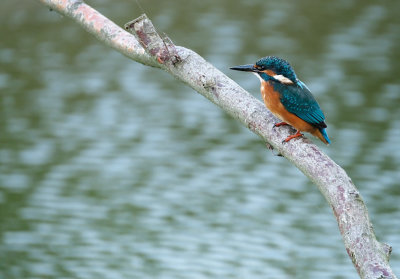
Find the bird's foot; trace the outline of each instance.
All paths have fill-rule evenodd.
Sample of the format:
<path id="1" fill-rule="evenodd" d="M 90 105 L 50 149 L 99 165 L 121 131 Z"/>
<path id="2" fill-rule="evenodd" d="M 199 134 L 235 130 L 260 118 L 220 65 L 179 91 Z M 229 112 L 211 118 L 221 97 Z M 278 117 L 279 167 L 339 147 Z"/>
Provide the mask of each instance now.
<path id="1" fill-rule="evenodd" d="M 303 134 L 299 131 L 297 131 L 296 134 L 288 136 L 286 139 L 281 142 L 284 143 L 288 142 L 293 139 L 299 137 L 303 136 Z"/>
<path id="2" fill-rule="evenodd" d="M 275 123 L 273 127 L 275 127 L 273 128 L 281 126 L 286 125 L 290 125 L 288 123 L 284 122 L 278 122 L 280 123 Z"/>

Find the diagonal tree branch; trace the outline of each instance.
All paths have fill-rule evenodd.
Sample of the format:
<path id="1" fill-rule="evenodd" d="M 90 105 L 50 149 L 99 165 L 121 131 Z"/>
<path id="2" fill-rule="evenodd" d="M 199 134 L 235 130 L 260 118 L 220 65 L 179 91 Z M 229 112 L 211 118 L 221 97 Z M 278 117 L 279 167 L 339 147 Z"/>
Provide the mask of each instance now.
<path id="1" fill-rule="evenodd" d="M 367 209 L 358 191 L 346 172 L 309 140 L 305 139 L 298 140 L 283 144 L 282 139 L 286 138 L 292 130 L 286 126 L 275 130 L 272 125 L 278 120 L 260 102 L 196 53 L 183 47 L 176 46 L 167 38 L 160 37 L 149 19 L 144 15 L 126 24 L 125 28 L 134 34 L 133 36 L 80 0 L 39 0 L 40 2 L 75 21 L 101 41 L 132 59 L 146 65 L 163 69 L 207 98 L 229 114 L 240 121 L 253 132 L 257 134 L 272 148 L 276 149 L 279 153 L 290 161 L 315 183 L 333 210 L 343 239 L 346 250 L 361 278 L 371 279 L 384 278 L 397 278 L 389 266 L 390 246 L 377 241 L 368 214 Z"/>

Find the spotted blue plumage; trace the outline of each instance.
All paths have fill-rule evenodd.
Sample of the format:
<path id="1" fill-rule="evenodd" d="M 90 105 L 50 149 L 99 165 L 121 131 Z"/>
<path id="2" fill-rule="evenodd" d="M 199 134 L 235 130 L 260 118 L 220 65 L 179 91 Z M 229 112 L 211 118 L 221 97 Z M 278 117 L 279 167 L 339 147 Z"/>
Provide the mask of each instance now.
<path id="1" fill-rule="evenodd" d="M 318 103 L 315 99 L 306 85 L 298 79 L 293 69 L 286 60 L 272 56 L 266 56 L 255 63 L 259 68 L 260 71 L 266 69 L 271 70 L 278 75 L 284 76 L 292 81 L 292 84 L 283 83 L 271 76 L 265 73 L 259 72 L 260 77 L 273 85 L 275 91 L 280 94 L 280 100 L 285 109 L 319 129 L 328 143 L 330 143 L 330 141 L 325 128 L 326 128 L 325 117 Z"/>
<path id="2" fill-rule="evenodd" d="M 295 85 L 288 86 L 278 82 L 272 82 L 275 91 L 279 92 L 281 102 L 286 109 L 290 112 L 296 115 L 300 118 L 318 128 L 326 128 L 325 117 L 319 105 L 309 90 L 305 86 Z"/>
<path id="3" fill-rule="evenodd" d="M 255 64 L 242 65 L 231 67 L 230 69 L 239 71 L 252 72 L 256 74 L 261 80 L 261 89 L 266 106 L 277 113 L 283 121 L 292 114 L 318 129 L 320 134 L 315 130 L 297 119 L 291 120 L 290 125 L 294 125 L 298 130 L 295 135 L 291 135 L 284 141 L 287 142 L 294 138 L 301 136 L 300 129 L 311 133 L 329 145 L 330 141 L 326 129 L 325 117 L 319 105 L 306 85 L 298 79 L 293 69 L 286 60 L 273 56 L 268 56 L 258 60 Z M 279 101 L 289 114 L 285 112 L 276 100 L 269 102 L 267 98 L 276 98 L 276 95 L 267 96 L 267 94 L 272 94 L 268 86 L 272 86 L 274 91 L 279 94 Z M 278 113 L 287 114 L 285 116 Z M 272 106 L 279 106 L 275 108 Z"/>
<path id="4" fill-rule="evenodd" d="M 274 71 L 276 74 L 285 76 L 286 77 L 293 81 L 296 81 L 297 79 L 296 75 L 293 69 L 289 63 L 285 60 L 278 57 L 272 56 L 269 56 L 262 58 L 257 61 L 256 64 L 261 70 L 264 69 L 268 69 Z"/>

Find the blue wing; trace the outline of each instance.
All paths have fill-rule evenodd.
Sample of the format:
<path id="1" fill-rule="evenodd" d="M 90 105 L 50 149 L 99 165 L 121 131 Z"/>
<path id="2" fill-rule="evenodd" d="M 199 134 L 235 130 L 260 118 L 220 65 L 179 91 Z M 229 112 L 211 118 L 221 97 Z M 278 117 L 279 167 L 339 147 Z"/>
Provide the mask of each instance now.
<path id="1" fill-rule="evenodd" d="M 305 84 L 298 80 L 296 85 L 286 85 L 279 83 L 274 83 L 274 89 L 280 93 L 280 99 L 284 107 L 290 112 L 307 122 L 320 129 L 327 127 L 325 123 L 325 117 L 319 105 Z"/>

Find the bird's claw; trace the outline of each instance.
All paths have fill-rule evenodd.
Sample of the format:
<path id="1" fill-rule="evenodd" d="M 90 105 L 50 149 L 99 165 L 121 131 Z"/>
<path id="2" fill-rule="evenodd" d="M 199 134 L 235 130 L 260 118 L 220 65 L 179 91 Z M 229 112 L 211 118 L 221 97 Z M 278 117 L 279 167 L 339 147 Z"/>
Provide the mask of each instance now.
<path id="1" fill-rule="evenodd" d="M 296 134 L 291 135 L 286 138 L 286 139 L 282 141 L 282 145 L 284 143 L 286 143 L 295 138 L 301 137 L 304 135 L 299 131 L 297 131 Z"/>
<path id="2" fill-rule="evenodd" d="M 290 125 L 288 123 L 284 122 L 278 122 L 280 123 L 275 123 L 273 126 L 273 128 L 278 127 L 285 125 Z"/>

